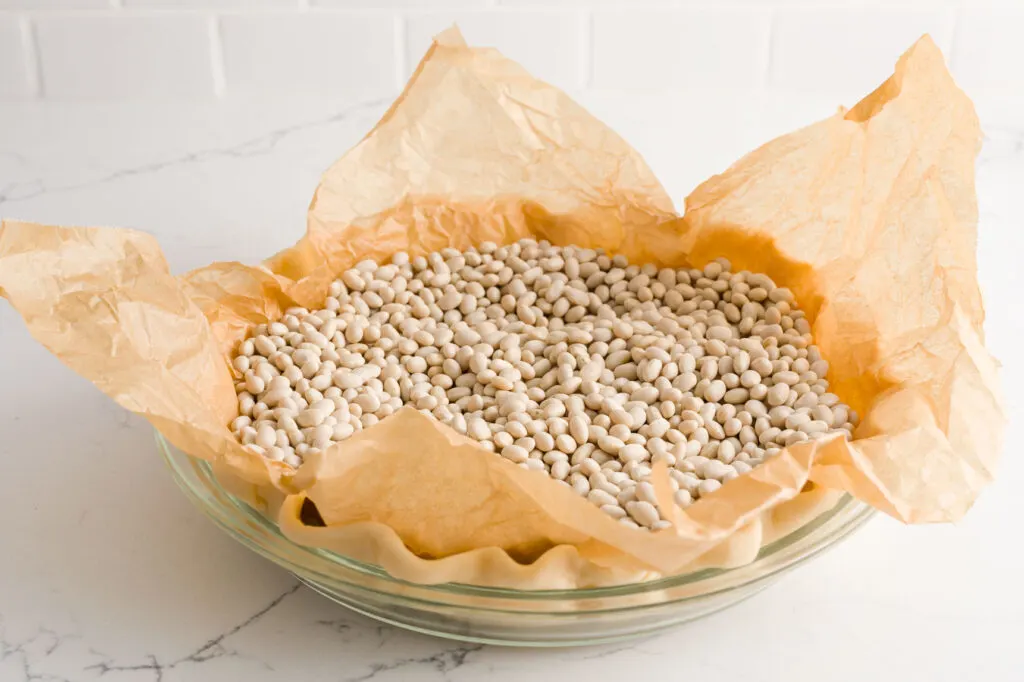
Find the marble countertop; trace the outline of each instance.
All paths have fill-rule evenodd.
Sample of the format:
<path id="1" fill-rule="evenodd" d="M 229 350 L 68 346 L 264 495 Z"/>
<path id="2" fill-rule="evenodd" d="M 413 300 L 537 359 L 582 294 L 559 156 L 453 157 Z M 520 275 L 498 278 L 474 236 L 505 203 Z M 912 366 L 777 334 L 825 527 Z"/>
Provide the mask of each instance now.
<path id="1" fill-rule="evenodd" d="M 1019 525 L 1024 517 L 1024 465 L 1012 441 L 995 481 L 962 524 L 908 528 L 880 515 L 846 542 L 739 606 L 660 635 L 624 644 L 565 650 L 516 650 L 457 643 L 405 632 L 349 612 L 298 585 L 291 576 L 223 535 L 182 497 L 160 461 L 147 423 L 126 413 L 33 342 L 10 307 L 0 302 L 0 677 L 3 682 L 106 680 L 117 682 L 474 680 L 624 679 L 640 673 L 667 679 L 926 682 L 1021 680 L 1024 670 L 1018 647 L 1024 632 L 1024 591 L 1018 570 L 1024 556 Z M 61 224 L 110 225 L 144 229 L 159 237 L 175 273 L 216 260 L 255 261 L 298 239 L 309 198 L 321 171 L 370 128 L 389 102 L 348 103 L 326 99 L 277 103 L 214 103 L 203 105 L 22 104 L 0 106 L 0 216 Z M 670 97 L 642 99 L 589 94 L 580 99 L 642 151 L 678 202 L 699 181 L 770 137 L 832 113 L 832 102 L 724 97 L 699 109 Z M 990 127 L 978 166 L 981 278 L 989 312 L 988 344 L 1004 364 L 1004 384 L 1014 388 L 1024 377 L 1018 341 L 1024 333 L 1019 254 L 1023 252 L 1024 129 Z M 1011 424 L 1023 426 L 1024 400 L 1009 392 Z"/>

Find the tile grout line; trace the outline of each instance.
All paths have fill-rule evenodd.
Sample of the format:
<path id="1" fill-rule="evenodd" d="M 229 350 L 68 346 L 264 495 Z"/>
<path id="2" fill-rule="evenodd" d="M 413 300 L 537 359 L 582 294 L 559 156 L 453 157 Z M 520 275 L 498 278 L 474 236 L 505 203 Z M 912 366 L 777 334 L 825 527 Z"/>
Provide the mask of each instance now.
<path id="1" fill-rule="evenodd" d="M 226 88 L 226 80 L 224 56 L 220 17 L 216 13 L 209 17 L 208 30 L 208 35 L 210 43 L 211 75 L 215 99 L 224 99 Z"/>
<path id="2" fill-rule="evenodd" d="M 759 90 L 762 95 L 769 89 L 772 78 L 772 73 L 777 35 L 778 7 L 773 7 L 770 11 L 768 25 L 768 30 L 766 44 L 766 52 L 763 72 L 761 76 Z"/>
<path id="3" fill-rule="evenodd" d="M 224 17 L 235 13 L 227 9 L 187 9 L 165 12 L 146 6 L 137 6 L 128 0 L 104 0 L 104 8 L 93 11 L 79 11 L 70 7 L 54 10 L 32 8 L 0 12 L 0 16 L 16 23 L 21 40 L 25 65 L 22 71 L 27 97 L 47 101 L 58 77 L 50 58 L 43 64 L 42 47 L 51 18 L 66 19 L 81 17 L 180 17 L 197 15 L 208 20 L 210 86 L 217 100 L 227 97 Z M 788 34 L 791 2 L 780 0 L 760 9 L 767 20 L 757 44 L 759 76 L 751 93 L 762 96 L 786 85 L 791 76 Z M 400 90 L 410 75 L 409 35 L 416 27 L 417 9 L 353 9 L 320 7 L 318 0 L 293 0 L 289 14 L 332 14 L 374 14 L 381 19 L 390 14 L 392 20 L 394 75 Z M 567 58 L 576 58 L 579 62 L 570 73 L 579 89 L 590 90 L 599 82 L 596 71 L 602 64 L 598 50 L 608 46 L 597 44 L 596 21 L 604 18 L 605 6 L 595 2 L 586 2 L 564 11 L 572 17 L 578 42 L 575 55 L 562 53 Z M 975 27 L 964 19 L 973 16 L 973 8 L 962 3 L 937 8 L 931 15 L 943 21 L 931 32 L 945 54 L 951 72 L 973 59 L 973 54 L 964 54 L 964 45 L 977 39 Z M 509 6 L 498 0 L 481 0 L 482 4 L 466 11 L 480 10 L 486 14 L 531 14 L 537 11 L 562 14 L 562 10 L 546 5 Z M 691 9 L 699 5 L 673 0 L 671 5 L 641 6 L 645 9 L 674 12 L 679 8 Z M 629 4 L 612 3 L 607 6 L 623 11 Z M 47 51 L 51 58 L 58 47 L 47 42 Z M 1009 89 L 1005 85 L 993 89 L 1007 95 Z M 871 8 L 871 12 L 889 10 L 887 6 Z M 254 16 L 261 12 L 247 9 L 244 14 Z M 913 27 L 921 23 L 912 12 Z M 435 9 L 431 12 L 448 13 L 448 8 Z M 740 8 L 755 7 L 747 0 Z M 780 69 L 779 75 L 774 73 L 776 63 Z M 710 8 L 712 3 L 704 2 L 703 7 Z"/>
<path id="4" fill-rule="evenodd" d="M 580 11 L 578 32 L 580 41 L 578 57 L 580 61 L 578 69 L 578 81 L 580 89 L 585 90 L 590 87 L 593 81 L 593 10 L 585 9 Z"/>
<path id="5" fill-rule="evenodd" d="M 35 23 L 27 13 L 20 18 L 19 26 L 22 34 L 23 48 L 25 52 L 27 76 L 29 80 L 33 99 L 43 99 L 45 95 L 44 90 L 44 82 L 42 67 L 42 63 Z"/>
<path id="6" fill-rule="evenodd" d="M 947 67 L 952 74 L 956 65 L 960 51 L 958 44 L 962 30 L 964 6 L 950 7 L 952 24 L 950 29 L 949 42 L 946 53 Z"/>
<path id="7" fill-rule="evenodd" d="M 394 24 L 393 29 L 394 43 L 393 50 L 395 61 L 395 75 L 397 92 L 401 92 L 411 74 L 406 75 L 406 18 L 403 12 L 397 10 L 394 14 Z"/>

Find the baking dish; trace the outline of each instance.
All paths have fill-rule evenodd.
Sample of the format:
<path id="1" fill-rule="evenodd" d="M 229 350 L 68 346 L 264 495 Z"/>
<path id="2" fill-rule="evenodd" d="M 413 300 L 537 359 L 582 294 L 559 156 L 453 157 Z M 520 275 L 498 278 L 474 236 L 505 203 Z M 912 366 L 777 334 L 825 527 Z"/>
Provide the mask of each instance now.
<path id="1" fill-rule="evenodd" d="M 218 483 L 209 464 L 177 450 L 157 432 L 157 447 L 185 495 L 218 526 L 249 549 L 283 567 L 315 591 L 352 610 L 381 621 L 426 634 L 471 642 L 517 646 L 554 647 L 604 643 L 643 636 L 704 616 L 737 603 L 763 589 L 787 571 L 830 548 L 865 523 L 875 510 L 847 495 L 842 496 L 836 505 L 791 533 L 763 547 L 753 563 L 730 569 L 711 569 L 639 583 L 590 589 L 527 591 L 456 584 L 422 585 L 397 580 L 378 568 L 325 550 L 297 545 L 282 535 L 274 522 L 228 492 Z"/>

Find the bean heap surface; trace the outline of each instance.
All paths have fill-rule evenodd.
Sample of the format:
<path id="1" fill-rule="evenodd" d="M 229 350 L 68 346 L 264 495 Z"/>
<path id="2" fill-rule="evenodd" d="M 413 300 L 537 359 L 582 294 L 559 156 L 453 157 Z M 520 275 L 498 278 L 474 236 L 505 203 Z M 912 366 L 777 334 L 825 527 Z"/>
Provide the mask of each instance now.
<path id="1" fill-rule="evenodd" d="M 240 413 L 231 429 L 248 449 L 296 468 L 307 455 L 342 440 L 411 404 L 518 466 L 547 473 L 626 525 L 657 530 L 669 524 L 660 517 L 649 476 L 655 461 L 667 463 L 676 503 L 684 507 L 792 445 L 837 431 L 851 435 L 858 416 L 828 391 L 827 364 L 811 341 L 810 326 L 789 291 L 762 274 L 731 272 L 729 262 L 719 258 L 700 269 L 675 269 L 633 265 L 597 250 L 525 240 L 504 247 L 489 242 L 463 252 L 452 248 L 412 259 L 400 252 L 386 266 L 363 260 L 332 283 L 323 310 L 289 309 L 280 321 L 258 326 L 234 359 Z"/>

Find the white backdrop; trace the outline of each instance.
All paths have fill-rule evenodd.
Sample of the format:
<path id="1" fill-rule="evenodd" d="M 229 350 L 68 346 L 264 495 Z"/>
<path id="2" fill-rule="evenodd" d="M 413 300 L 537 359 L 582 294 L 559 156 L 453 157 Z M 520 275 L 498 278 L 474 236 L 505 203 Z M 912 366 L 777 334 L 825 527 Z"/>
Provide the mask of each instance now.
<path id="1" fill-rule="evenodd" d="M 884 0 L 639 0 L 267 0 L 0 0 L 0 99 L 102 99 L 276 97 L 324 93 L 362 99 L 391 94 L 404 82 L 435 32 L 457 21 L 472 43 L 498 47 L 538 75 L 567 90 L 704 91 L 711 89 L 745 92 L 762 90 L 830 92 L 845 100 L 872 88 L 900 53 L 922 33 L 930 33 L 943 50 L 958 81 L 988 109 L 1013 117 L 1024 111 L 1024 40 L 1024 1 Z"/>
<path id="2" fill-rule="evenodd" d="M 790 2 L 461 0 L 375 3 L 359 0 L 0 0 L 0 217 L 69 225 L 107 225 L 142 229 L 157 237 L 175 274 L 219 259 L 253 262 L 297 241 L 320 172 L 370 130 L 393 99 L 434 32 L 456 20 L 473 44 L 491 44 L 570 93 L 642 153 L 679 208 L 693 186 L 764 142 L 852 104 L 890 74 L 896 57 L 924 32 L 932 33 L 962 86 L 977 103 L 986 135 L 977 166 L 980 278 L 988 309 L 987 344 L 1002 364 L 1005 387 L 1024 382 L 1022 287 L 1024 152 L 1024 3 L 955 3 L 936 0 Z M 246 682 L 407 682 L 496 682 L 697 678 L 730 682 L 1021 682 L 1024 597 L 1021 581 L 1024 462 L 1011 438 L 996 478 L 961 524 L 907 527 L 880 514 L 851 538 L 742 605 L 659 636 L 630 643 L 565 651 L 511 651 L 445 642 L 379 625 L 299 588 L 290 575 L 232 541 L 194 510 L 169 478 L 144 420 L 129 415 L 34 342 L 10 307 L 0 300 L 0 571 L 0 681 Z M 1010 390 L 1007 411 L 1017 433 L 1024 424 L 1024 396 Z"/>

